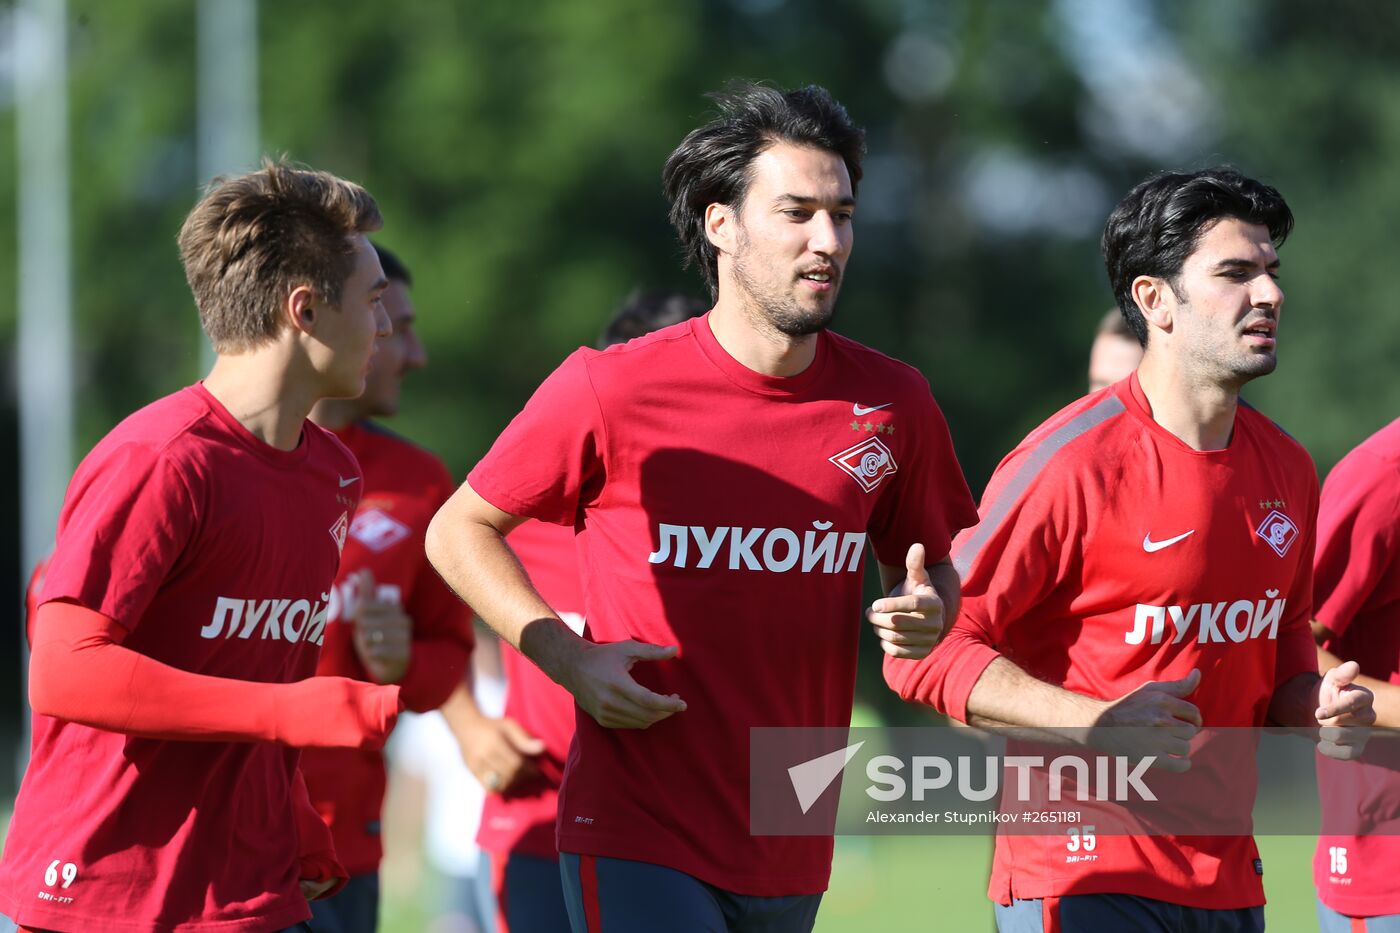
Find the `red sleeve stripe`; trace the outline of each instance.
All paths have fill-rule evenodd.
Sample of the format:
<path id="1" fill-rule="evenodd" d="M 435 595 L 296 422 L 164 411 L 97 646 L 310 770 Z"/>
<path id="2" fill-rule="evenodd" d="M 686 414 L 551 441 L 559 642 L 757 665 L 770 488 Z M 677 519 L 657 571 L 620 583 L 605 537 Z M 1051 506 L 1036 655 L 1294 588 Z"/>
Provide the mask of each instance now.
<path id="1" fill-rule="evenodd" d="M 1116 394 L 1109 394 L 1099 402 L 1069 419 L 1042 439 L 1032 450 L 1014 474 L 1001 489 L 989 506 L 984 501 L 985 513 L 973 534 L 954 552 L 954 566 L 964 581 L 977 557 L 1035 478 L 1063 447 L 1102 423 L 1124 412 L 1126 406 Z"/>

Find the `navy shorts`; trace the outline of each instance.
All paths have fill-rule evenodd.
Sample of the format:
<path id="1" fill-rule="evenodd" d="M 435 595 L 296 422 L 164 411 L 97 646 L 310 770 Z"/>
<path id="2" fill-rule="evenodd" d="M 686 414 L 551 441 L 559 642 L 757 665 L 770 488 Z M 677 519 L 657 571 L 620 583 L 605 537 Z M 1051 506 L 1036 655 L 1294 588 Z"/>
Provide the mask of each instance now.
<path id="1" fill-rule="evenodd" d="M 0 933 L 16 933 L 18 928 L 16 923 L 7 916 L 0 914 Z M 304 922 L 285 929 L 280 933 L 312 933 L 312 929 L 308 923 Z"/>
<path id="2" fill-rule="evenodd" d="M 1117 933 L 1262 933 L 1264 929 L 1264 907 L 1224 910 L 1188 907 L 1149 898 L 1122 894 L 1066 895 L 1049 902 L 1039 899 L 1028 900 L 1016 899 L 1011 906 L 995 905 L 996 920 L 999 933 L 1101 933 L 1108 930 Z"/>
<path id="3" fill-rule="evenodd" d="M 352 877 L 341 890 L 331 897 L 310 901 L 313 916 L 309 927 L 315 933 L 374 933 L 377 927 L 380 892 L 379 875 L 375 872 Z"/>
<path id="4" fill-rule="evenodd" d="M 563 933 L 570 928 L 558 859 L 514 853 L 490 853 L 493 885 L 499 911 L 510 933 Z"/>
<path id="5" fill-rule="evenodd" d="M 809 933 L 814 925 L 822 894 L 767 897 L 736 894 L 705 883 L 685 873 L 659 865 L 635 861 L 565 853 L 560 856 L 560 869 L 572 933 L 654 933 L 660 929 L 672 933 Z"/>
<path id="6" fill-rule="evenodd" d="M 1353 918 L 1339 913 L 1328 907 L 1319 899 L 1317 903 L 1318 922 L 1321 933 L 1400 933 L 1400 916 L 1396 914 L 1362 918 Z"/>

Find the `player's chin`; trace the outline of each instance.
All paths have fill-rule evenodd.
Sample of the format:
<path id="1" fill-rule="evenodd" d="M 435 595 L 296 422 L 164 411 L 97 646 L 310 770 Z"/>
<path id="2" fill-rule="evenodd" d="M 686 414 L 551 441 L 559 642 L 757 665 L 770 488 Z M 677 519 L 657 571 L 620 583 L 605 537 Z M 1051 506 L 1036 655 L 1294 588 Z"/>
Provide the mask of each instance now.
<path id="1" fill-rule="evenodd" d="M 1257 350 L 1251 353 L 1241 361 L 1237 368 L 1238 374 L 1246 378 L 1255 378 L 1273 373 L 1277 366 L 1277 357 L 1275 351 L 1271 348 Z"/>

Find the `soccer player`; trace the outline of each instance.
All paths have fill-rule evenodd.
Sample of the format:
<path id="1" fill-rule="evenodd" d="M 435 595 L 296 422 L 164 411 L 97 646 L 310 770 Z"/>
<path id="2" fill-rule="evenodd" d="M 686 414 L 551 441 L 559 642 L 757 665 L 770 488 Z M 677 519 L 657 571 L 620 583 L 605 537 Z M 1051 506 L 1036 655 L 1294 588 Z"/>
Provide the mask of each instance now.
<path id="1" fill-rule="evenodd" d="M 1362 443 L 1335 466 L 1322 487 L 1314 584 L 1314 633 L 1318 640 L 1318 667 L 1325 672 L 1339 666 L 1339 657 L 1359 658 L 1361 674 L 1355 681 L 1374 692 L 1377 726 L 1400 729 L 1400 628 L 1394 612 L 1400 595 L 1400 572 L 1396 563 L 1400 539 L 1400 421 L 1395 421 Z M 1366 758 L 1383 757 L 1374 770 L 1351 763 L 1319 759 L 1319 780 L 1325 814 L 1339 807 L 1374 821 L 1363 835 L 1322 835 L 1313 860 L 1320 926 L 1325 933 L 1400 930 L 1400 810 L 1400 786 L 1395 778 L 1396 740 L 1372 740 Z"/>
<path id="2" fill-rule="evenodd" d="M 920 662 L 886 659 L 886 678 L 899 693 L 971 724 L 1055 727 L 1157 727 L 1163 754 L 1179 759 L 1200 728 L 1363 724 L 1371 719 L 1370 692 L 1354 685 L 1354 663 L 1318 676 L 1310 622 L 1317 479 L 1308 453 L 1270 420 L 1238 400 L 1243 385 L 1274 370 L 1282 300 L 1277 249 L 1292 227 L 1292 215 L 1279 192 L 1228 168 L 1159 174 L 1134 187 L 1110 215 L 1101 245 L 1119 308 L 1146 352 L 1136 373 L 1114 387 L 1080 399 L 1031 433 L 996 469 L 981 504 L 982 524 L 959 536 L 952 553 L 963 580 L 963 613 L 939 649 Z M 998 835 L 990 891 L 1003 933 L 1037 930 L 1255 930 L 1263 928 L 1263 893 L 1253 840 L 1246 836 L 1098 836 L 1093 859 L 1080 858 L 1075 829 L 1063 836 Z M 1338 729 L 1331 752 L 1347 755 L 1358 730 Z M 1239 778 L 1217 774 L 1221 788 Z"/>
<path id="3" fill-rule="evenodd" d="M 1100 322 L 1092 344 L 1088 368 L 1089 393 L 1103 389 L 1125 378 L 1137 368 L 1143 356 L 1143 347 L 1134 335 L 1122 313 L 1116 307 L 1109 310 Z"/>
<path id="4" fill-rule="evenodd" d="M 361 395 L 352 399 L 322 399 L 311 412 L 311 421 L 332 432 L 353 452 L 362 469 L 359 507 L 351 521 L 329 610 L 318 674 L 399 686 L 403 706 L 418 713 L 438 708 L 464 676 L 472 643 L 470 612 L 443 583 L 424 557 L 423 538 L 429 520 L 455 486 L 446 467 L 437 457 L 369 420 L 397 414 L 404 373 L 425 366 L 427 356 L 414 329 L 415 311 L 409 295 L 410 273 L 389 250 L 374 246 L 388 283 L 382 298 L 393 332 L 379 340 Z M 380 816 L 386 785 L 385 759 L 378 749 L 307 749 L 301 763 L 311 800 L 330 828 L 339 860 L 351 878 L 343 890 L 311 904 L 317 933 L 371 933 L 376 928 L 379 898 Z"/>
<path id="5" fill-rule="evenodd" d="M 365 189 L 329 174 L 266 162 L 259 171 L 217 181 L 187 217 L 178 240 L 188 279 L 217 360 L 205 380 L 149 405 L 122 421 L 83 459 L 68 489 L 33 628 L 29 699 L 34 710 L 32 753 L 0 861 L 0 912 L 23 928 L 62 931 L 266 931 L 287 929 L 310 916 L 306 898 L 324 893 L 343 878 L 326 829 L 311 807 L 297 765 L 300 747 L 378 748 L 398 715 L 400 687 L 314 677 L 335 572 L 359 495 L 360 468 L 343 444 L 305 419 L 318 398 L 360 394 L 376 337 L 389 334 L 381 297 L 387 283 L 365 233 L 380 226 L 379 210 Z"/>
<path id="6" fill-rule="evenodd" d="M 490 790 L 483 809 L 478 842 L 489 857 L 500 933 L 551 933 L 569 928 L 554 833 L 558 791 L 569 746 L 574 733 L 574 704 L 572 696 L 503 642 L 502 659 L 507 681 L 506 706 L 503 718 L 483 717 L 465 684 L 442 709 L 459 740 L 465 761 L 482 785 Z M 529 520 L 509 535 L 508 543 L 541 596 L 576 633 L 583 634 L 585 608 L 572 527 Z M 599 341 L 600 350 L 692 318 L 707 310 L 705 304 L 686 294 L 661 292 L 635 292 L 611 319 Z"/>
<path id="7" fill-rule="evenodd" d="M 717 96 L 718 117 L 689 134 L 668 159 L 663 176 L 677 233 L 717 298 L 710 313 L 605 351 L 577 350 L 550 376 L 432 522 L 428 557 L 489 625 L 574 696 L 580 711 L 560 793 L 557 838 L 573 930 L 809 930 L 831 869 L 831 837 L 753 836 L 749 833 L 749 733 L 755 726 L 848 726 L 852 707 L 864 543 L 872 539 L 889 596 L 875 601 L 869 613 L 887 651 L 912 657 L 929 652 L 957 608 L 957 578 L 946 558 L 951 533 L 973 522 L 975 513 L 942 416 L 919 372 L 827 330 L 850 253 L 864 136 L 821 87 L 787 91 L 742 83 Z M 577 529 L 590 640 L 571 630 L 534 587 L 503 540 L 526 517 Z"/>

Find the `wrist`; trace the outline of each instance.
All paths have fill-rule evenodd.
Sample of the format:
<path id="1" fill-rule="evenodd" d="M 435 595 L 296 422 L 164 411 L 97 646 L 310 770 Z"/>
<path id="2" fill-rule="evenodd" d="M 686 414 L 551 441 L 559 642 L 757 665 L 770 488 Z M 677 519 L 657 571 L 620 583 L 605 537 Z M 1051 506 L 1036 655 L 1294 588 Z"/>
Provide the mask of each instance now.
<path id="1" fill-rule="evenodd" d="M 1067 710 L 1069 714 L 1068 721 L 1063 724 L 1072 729 L 1087 730 L 1101 725 L 1112 704 L 1108 701 L 1070 692 L 1071 701 Z"/>
<path id="2" fill-rule="evenodd" d="M 520 651 L 547 675 L 570 693 L 574 692 L 575 673 L 581 661 L 593 644 L 570 630 L 564 622 L 556 617 L 536 621 L 529 624 L 521 634 Z"/>

